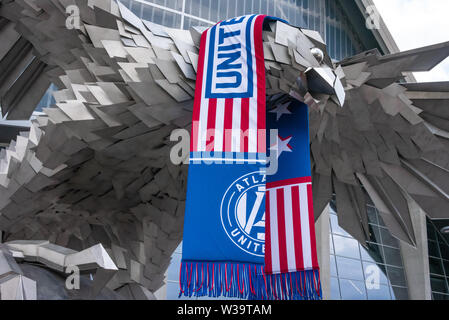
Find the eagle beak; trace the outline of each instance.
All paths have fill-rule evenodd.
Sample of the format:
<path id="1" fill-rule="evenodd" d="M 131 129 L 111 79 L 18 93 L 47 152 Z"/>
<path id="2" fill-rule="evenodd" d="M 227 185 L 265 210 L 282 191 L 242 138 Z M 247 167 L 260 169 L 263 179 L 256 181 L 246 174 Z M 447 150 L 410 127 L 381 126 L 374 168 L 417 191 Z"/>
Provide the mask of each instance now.
<path id="1" fill-rule="evenodd" d="M 322 66 L 320 67 L 312 67 L 308 69 L 305 73 L 307 81 L 307 87 L 309 92 L 312 96 L 317 95 L 317 96 L 326 95 L 330 96 L 337 104 L 343 107 L 345 99 L 345 91 L 342 82 L 332 69 L 326 66 Z"/>

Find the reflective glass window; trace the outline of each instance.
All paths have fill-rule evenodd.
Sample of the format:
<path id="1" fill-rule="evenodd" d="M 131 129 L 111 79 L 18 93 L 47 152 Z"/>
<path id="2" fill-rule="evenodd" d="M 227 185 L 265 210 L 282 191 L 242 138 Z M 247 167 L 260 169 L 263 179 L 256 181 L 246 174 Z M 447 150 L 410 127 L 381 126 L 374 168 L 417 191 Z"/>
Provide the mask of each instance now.
<path id="1" fill-rule="evenodd" d="M 438 243 L 436 241 L 430 240 L 428 242 L 428 252 L 429 256 L 439 258 L 440 256 L 438 245 Z"/>
<path id="2" fill-rule="evenodd" d="M 447 300 L 445 301 L 449 300 L 449 295 L 441 294 L 433 292 L 432 295 L 433 300 Z"/>
<path id="3" fill-rule="evenodd" d="M 339 282 L 338 278 L 332 277 L 331 278 L 331 300 L 340 300 L 341 298 L 340 291 Z"/>
<path id="4" fill-rule="evenodd" d="M 437 258 L 430 258 L 429 261 L 430 274 L 444 275 L 444 273 L 441 259 Z"/>
<path id="5" fill-rule="evenodd" d="M 448 300 L 449 276 L 449 252 L 449 246 L 434 223 L 428 218 L 427 223 L 428 251 L 429 255 L 430 282 L 432 291 L 432 298 L 435 300 Z"/>
<path id="6" fill-rule="evenodd" d="M 352 280 L 340 279 L 340 284 L 341 296 L 343 300 L 366 300 L 367 296 L 365 286 L 363 281 L 356 281 Z"/>
<path id="7" fill-rule="evenodd" d="M 430 279 L 431 283 L 432 291 L 440 293 L 448 293 L 447 282 L 445 278 L 440 276 L 432 275 L 431 274 Z"/>
<path id="8" fill-rule="evenodd" d="M 391 295 L 389 287 L 386 285 L 378 285 L 380 286 L 368 287 L 367 286 L 367 291 L 368 299 L 371 300 L 391 300 Z"/>
<path id="9" fill-rule="evenodd" d="M 333 276 L 337 277 L 338 276 L 337 273 L 336 263 L 335 256 L 331 255 L 330 258 L 330 275 Z"/>
<path id="10" fill-rule="evenodd" d="M 393 299 L 396 300 L 408 300 L 408 293 L 407 288 L 394 286 L 390 288 L 390 291 Z"/>
<path id="11" fill-rule="evenodd" d="M 387 229 L 377 226 L 383 224 L 382 219 L 375 208 L 371 206 L 370 230 L 370 241 L 364 244 L 360 244 L 347 233 L 338 226 L 338 216 L 336 213 L 338 210 L 335 201 L 332 201 L 330 208 L 331 245 L 335 246 L 331 257 L 332 262 L 335 255 L 336 269 L 335 271 L 331 261 L 331 276 L 340 280 L 339 284 L 342 300 L 346 297 L 352 297 L 356 299 L 364 298 L 374 300 L 407 299 L 408 292 L 401 254 L 397 240 L 392 236 Z M 360 294 L 353 284 L 363 284 L 366 293 Z M 345 281 L 343 286 L 343 280 L 352 280 L 352 282 Z M 336 289 L 331 288 L 334 295 Z M 388 244 L 383 243 L 384 238 Z M 394 290 L 397 294 L 393 294 Z"/>
<path id="12" fill-rule="evenodd" d="M 386 267 L 382 265 L 379 265 L 375 263 L 365 262 L 363 262 L 363 267 L 364 273 L 367 283 L 369 283 L 375 285 L 380 284 L 384 285 L 388 285 L 389 281 L 386 275 Z"/>
<path id="13" fill-rule="evenodd" d="M 399 244 L 398 240 L 391 235 L 387 228 L 379 228 L 381 237 L 382 237 L 382 244 L 386 246 L 394 247 L 395 248 L 399 248 Z"/>
<path id="14" fill-rule="evenodd" d="M 360 260 L 345 258 L 336 256 L 338 274 L 340 279 L 342 278 L 356 280 L 364 281 L 364 277 L 361 262 Z"/>
<path id="15" fill-rule="evenodd" d="M 385 259 L 385 263 L 389 265 L 401 267 L 402 265 L 402 260 L 401 256 L 400 251 L 399 249 L 392 248 L 384 246 L 383 248 Z"/>
<path id="16" fill-rule="evenodd" d="M 389 279 L 391 284 L 394 285 L 398 286 L 405 287 L 407 286 L 404 271 L 402 268 L 399 268 L 390 266 L 386 266 L 387 271 L 387 275 Z"/>
<path id="17" fill-rule="evenodd" d="M 335 234 L 333 238 L 334 240 L 334 246 L 335 254 L 339 256 L 348 257 L 358 259 L 360 259 L 360 255 L 359 246 L 357 240 L 340 236 L 336 235 Z"/>
<path id="18" fill-rule="evenodd" d="M 367 206 L 367 212 L 369 223 L 371 223 L 377 225 L 378 225 L 378 222 L 376 210 L 375 208 L 371 206 Z"/>
<path id="19" fill-rule="evenodd" d="M 372 243 L 367 243 L 366 246 L 367 247 L 361 246 L 361 254 L 362 260 L 369 262 L 384 263 L 385 263 L 385 259 L 383 257 L 382 247 L 379 245 Z"/>

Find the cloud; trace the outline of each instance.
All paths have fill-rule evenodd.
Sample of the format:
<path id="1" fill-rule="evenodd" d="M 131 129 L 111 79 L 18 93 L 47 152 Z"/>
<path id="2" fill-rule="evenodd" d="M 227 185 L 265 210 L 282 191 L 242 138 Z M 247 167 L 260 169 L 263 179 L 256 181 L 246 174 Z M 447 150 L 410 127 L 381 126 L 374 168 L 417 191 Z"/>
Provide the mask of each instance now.
<path id="1" fill-rule="evenodd" d="M 420 47 L 449 41 L 449 19 L 447 14 L 449 11 L 449 1 L 445 0 L 374 0 L 378 9 L 401 51 L 413 49 Z M 421 73 L 415 73 L 417 80 L 426 82 L 433 81 L 449 81 L 449 58 L 429 72 Z"/>

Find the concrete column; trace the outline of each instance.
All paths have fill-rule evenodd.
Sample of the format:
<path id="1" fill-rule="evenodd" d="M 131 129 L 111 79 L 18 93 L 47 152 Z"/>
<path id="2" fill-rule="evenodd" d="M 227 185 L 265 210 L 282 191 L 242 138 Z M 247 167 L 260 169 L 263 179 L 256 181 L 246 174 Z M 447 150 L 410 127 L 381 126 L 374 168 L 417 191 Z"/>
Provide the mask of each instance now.
<path id="1" fill-rule="evenodd" d="M 400 244 L 407 281 L 410 300 L 431 300 L 431 293 L 430 278 L 427 235 L 426 218 L 426 214 L 412 199 L 408 198 L 408 204 L 411 215 L 413 227 L 415 232 L 416 244 L 416 248 L 413 247 L 401 241 Z"/>
<path id="2" fill-rule="evenodd" d="M 320 268 L 320 276 L 322 288 L 323 296 L 323 300 L 330 300 L 330 294 L 331 290 L 330 285 L 330 244 L 329 239 L 330 235 L 329 216 L 329 205 L 328 205 L 318 219 L 315 224 L 316 235 L 317 249 L 318 260 Z"/>

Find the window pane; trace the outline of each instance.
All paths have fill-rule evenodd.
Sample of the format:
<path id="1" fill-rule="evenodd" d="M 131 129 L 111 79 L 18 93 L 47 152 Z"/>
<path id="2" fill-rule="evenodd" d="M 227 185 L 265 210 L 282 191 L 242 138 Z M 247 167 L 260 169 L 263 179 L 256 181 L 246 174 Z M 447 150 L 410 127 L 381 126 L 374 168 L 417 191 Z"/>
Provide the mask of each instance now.
<path id="1" fill-rule="evenodd" d="M 340 281 L 341 295 L 343 300 L 365 300 L 366 298 L 366 293 L 364 283 L 365 282 L 357 281 L 341 279 Z"/>
<path id="2" fill-rule="evenodd" d="M 367 287 L 368 299 L 369 300 L 391 300 L 391 297 L 389 287 L 384 285 L 380 285 L 380 286 L 372 288 Z"/>
<path id="3" fill-rule="evenodd" d="M 237 0 L 236 7 L 236 16 L 240 16 L 245 14 L 245 10 L 244 1 L 240 0 Z"/>
<path id="4" fill-rule="evenodd" d="M 219 12 L 219 8 L 218 6 L 219 4 L 217 0 L 214 0 L 210 3 L 209 8 L 209 15 L 207 19 L 211 21 L 218 21 L 225 18 L 225 12 L 221 13 Z"/>
<path id="5" fill-rule="evenodd" d="M 449 293 L 447 287 L 446 278 L 432 275 L 430 277 L 432 291 L 440 293 Z"/>
<path id="6" fill-rule="evenodd" d="M 406 288 L 396 287 L 392 287 L 392 296 L 394 300 L 408 300 L 408 291 Z"/>
<path id="7" fill-rule="evenodd" d="M 145 0 L 148 2 L 154 2 L 161 5 L 174 9 L 180 11 L 182 10 L 182 0 Z"/>
<path id="8" fill-rule="evenodd" d="M 434 227 L 429 221 L 427 224 L 427 235 L 429 240 L 435 240 L 435 241 L 437 240 Z"/>
<path id="9" fill-rule="evenodd" d="M 334 254 L 334 248 L 332 238 L 332 234 L 329 238 L 330 246 L 330 253 L 333 254 Z"/>
<path id="10" fill-rule="evenodd" d="M 190 27 L 199 26 L 203 26 L 207 27 L 211 25 L 210 24 L 200 21 L 196 19 L 188 18 L 190 17 L 185 17 L 184 20 L 184 25 L 183 29 L 189 30 L 188 29 L 192 28 Z"/>
<path id="11" fill-rule="evenodd" d="M 245 2 L 244 9 L 245 10 L 244 13 L 247 14 L 251 14 L 252 12 L 252 1 L 254 0 L 242 0 L 244 1 L 240 0 L 243 2 L 243 1 Z"/>
<path id="12" fill-rule="evenodd" d="M 380 214 L 379 216 L 378 214 L 379 226 L 387 228 L 384 222 L 383 221 L 383 220 Z"/>
<path id="13" fill-rule="evenodd" d="M 371 206 L 367 206 L 367 210 L 368 218 L 369 222 L 373 224 L 378 225 L 378 221 L 376 209 L 375 208 Z"/>
<path id="14" fill-rule="evenodd" d="M 343 237 L 335 235 L 333 238 L 334 240 L 335 254 L 341 256 L 353 258 L 360 259 L 360 255 L 359 246 L 357 240 Z"/>
<path id="15" fill-rule="evenodd" d="M 157 24 L 163 24 L 163 15 L 164 11 L 160 9 L 156 8 L 153 8 L 153 10 L 151 22 L 153 22 Z"/>
<path id="16" fill-rule="evenodd" d="M 441 256 L 443 259 L 449 260 L 449 247 L 444 243 L 440 242 L 440 246 Z"/>
<path id="17" fill-rule="evenodd" d="M 430 240 L 429 239 L 428 244 L 429 256 L 436 257 L 440 257 L 438 246 L 438 243 L 436 241 Z"/>
<path id="18" fill-rule="evenodd" d="M 430 274 L 444 275 L 442 265 L 442 261 L 439 259 L 434 258 L 430 258 L 429 261 Z"/>
<path id="19" fill-rule="evenodd" d="M 221 17 L 221 19 L 226 19 L 233 18 L 229 16 L 227 8 L 228 2 L 228 0 L 219 0 L 219 17 Z"/>
<path id="20" fill-rule="evenodd" d="M 132 1 L 130 3 L 130 10 L 135 14 L 138 16 L 140 16 L 143 4 L 138 2 Z"/>
<path id="21" fill-rule="evenodd" d="M 340 300 L 341 298 L 340 293 L 339 282 L 337 278 L 333 278 L 332 276 L 331 281 L 331 300 Z"/>
<path id="22" fill-rule="evenodd" d="M 388 279 L 386 275 L 386 267 L 382 265 L 379 265 L 371 263 L 363 262 L 364 274 L 365 274 L 366 282 L 371 284 L 381 284 L 388 285 L 389 283 Z M 377 278 L 376 280 L 377 275 L 379 277 L 378 279 L 378 283 L 376 283 Z"/>
<path id="23" fill-rule="evenodd" d="M 407 286 L 405 277 L 403 269 L 394 267 L 387 266 L 387 274 L 390 281 L 392 285 L 400 286 L 405 287 Z"/>
<path id="24" fill-rule="evenodd" d="M 449 276 L 449 261 L 443 261 L 444 268 L 446 276 Z"/>
<path id="25" fill-rule="evenodd" d="M 145 5 L 147 6 L 143 6 L 142 17 L 142 19 L 154 22 L 153 9 L 153 7 L 151 6 Z"/>
<path id="26" fill-rule="evenodd" d="M 132 0 L 120 0 L 121 3 L 128 8 L 129 8 L 130 4 L 130 1 Z"/>
<path id="27" fill-rule="evenodd" d="M 337 273 L 336 264 L 335 256 L 333 255 L 331 255 L 330 258 L 330 275 L 333 276 L 337 277 Z"/>
<path id="28" fill-rule="evenodd" d="M 383 254 L 381 246 L 371 243 L 367 243 L 366 248 L 363 246 L 359 247 L 361 248 L 361 252 L 362 258 L 364 261 L 380 263 L 382 263 L 383 265 L 384 261 Z"/>
<path id="29" fill-rule="evenodd" d="M 361 262 L 362 261 L 350 259 L 340 257 L 336 257 L 337 261 L 337 269 L 340 279 L 343 278 L 357 280 L 364 281 L 363 272 Z"/>
<path id="30" fill-rule="evenodd" d="M 432 293 L 433 299 L 434 300 L 449 300 L 449 295 L 445 295 L 436 293 Z"/>
<path id="31" fill-rule="evenodd" d="M 376 243 L 381 243 L 380 228 L 377 226 L 371 225 L 370 223 L 369 227 L 370 237 L 370 241 Z"/>
<path id="32" fill-rule="evenodd" d="M 387 247 L 383 247 L 383 249 L 385 257 L 385 262 L 386 264 L 395 266 L 402 267 L 402 261 L 400 251 L 397 249 Z"/>
<path id="33" fill-rule="evenodd" d="M 381 228 L 380 227 L 380 232 L 382 240 L 382 244 L 385 245 L 390 246 L 395 248 L 399 248 L 399 243 L 397 239 L 392 236 L 388 230 L 389 229 Z"/>

